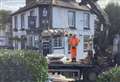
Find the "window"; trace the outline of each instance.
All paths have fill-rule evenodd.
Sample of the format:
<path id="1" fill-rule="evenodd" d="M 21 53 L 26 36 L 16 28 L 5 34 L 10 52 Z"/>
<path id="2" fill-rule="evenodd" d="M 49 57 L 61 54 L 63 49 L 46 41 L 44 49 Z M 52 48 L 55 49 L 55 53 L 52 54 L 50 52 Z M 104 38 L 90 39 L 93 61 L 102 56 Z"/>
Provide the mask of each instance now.
<path id="1" fill-rule="evenodd" d="M 35 14 L 34 10 L 31 10 L 30 12 L 30 16 L 34 16 Z"/>
<path id="2" fill-rule="evenodd" d="M 38 48 L 39 47 L 38 42 L 39 44 L 39 37 L 34 35 L 30 35 L 32 36 L 29 36 L 29 46 L 32 47 Z"/>
<path id="3" fill-rule="evenodd" d="M 87 36 L 84 36 L 84 50 L 86 51 L 90 49 L 92 49 L 93 45 L 93 41 L 89 35 L 85 35 Z"/>
<path id="4" fill-rule="evenodd" d="M 25 26 L 25 14 L 22 14 L 21 17 L 21 28 L 24 28 Z"/>
<path id="5" fill-rule="evenodd" d="M 36 20 L 35 11 L 33 10 L 30 11 L 30 16 L 28 18 L 28 27 L 31 28 L 35 28 L 36 26 Z"/>
<path id="6" fill-rule="evenodd" d="M 37 48 L 39 48 L 39 36 L 34 36 L 34 46 Z"/>
<path id="7" fill-rule="evenodd" d="M 14 18 L 15 28 L 17 28 L 18 24 L 18 19 L 16 15 Z"/>
<path id="8" fill-rule="evenodd" d="M 55 37 L 54 40 L 54 48 L 59 48 L 63 47 L 62 43 L 63 45 L 63 40 L 62 39 L 64 38 L 60 37 Z"/>
<path id="9" fill-rule="evenodd" d="M 16 40 L 14 44 L 15 45 L 14 48 L 17 49 L 18 49 L 18 42 Z"/>
<path id="10" fill-rule="evenodd" d="M 89 30 L 90 29 L 89 25 L 90 21 L 90 17 L 89 13 L 84 13 L 84 23 L 83 21 L 84 25 L 84 29 L 87 30 Z"/>
<path id="11" fill-rule="evenodd" d="M 26 39 L 25 35 L 22 35 L 21 38 L 22 39 L 21 42 L 21 49 L 25 49 L 26 48 L 26 44 L 25 46 L 26 42 L 25 37 Z"/>
<path id="12" fill-rule="evenodd" d="M 29 36 L 29 46 L 32 47 L 33 47 L 33 37 L 31 36 Z"/>
<path id="13" fill-rule="evenodd" d="M 68 14 L 68 22 L 69 28 L 75 29 L 75 12 L 73 11 L 69 11 Z"/>

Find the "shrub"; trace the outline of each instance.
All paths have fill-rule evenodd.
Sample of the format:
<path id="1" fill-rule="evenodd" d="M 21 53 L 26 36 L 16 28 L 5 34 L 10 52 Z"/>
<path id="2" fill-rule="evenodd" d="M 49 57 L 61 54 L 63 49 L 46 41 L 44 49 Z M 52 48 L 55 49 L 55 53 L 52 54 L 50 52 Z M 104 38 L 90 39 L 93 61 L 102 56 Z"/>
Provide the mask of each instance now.
<path id="1" fill-rule="evenodd" d="M 98 76 L 97 82 L 120 82 L 120 67 L 116 67 L 114 68 L 113 68 L 110 70 L 106 72 L 105 72 Z"/>
<path id="2" fill-rule="evenodd" d="M 29 70 L 29 71 L 31 74 L 34 81 L 32 82 L 45 82 L 47 80 L 48 72 L 47 74 L 48 69 L 47 71 L 48 68 L 46 59 L 41 55 L 40 54 L 33 51 L 29 51 L 17 50 L 0 50 L 0 65 L 4 66 L 2 67 L 7 67 L 7 68 L 4 69 L 10 69 L 12 68 L 8 68 L 11 66 L 9 65 L 13 65 L 10 67 L 15 67 L 14 66 L 15 63 L 15 66 L 22 66 L 20 67 L 24 66 L 25 68 L 25 69 Z M 13 63 L 11 64 L 9 63 Z M 22 80 L 21 82 L 23 82 Z"/>

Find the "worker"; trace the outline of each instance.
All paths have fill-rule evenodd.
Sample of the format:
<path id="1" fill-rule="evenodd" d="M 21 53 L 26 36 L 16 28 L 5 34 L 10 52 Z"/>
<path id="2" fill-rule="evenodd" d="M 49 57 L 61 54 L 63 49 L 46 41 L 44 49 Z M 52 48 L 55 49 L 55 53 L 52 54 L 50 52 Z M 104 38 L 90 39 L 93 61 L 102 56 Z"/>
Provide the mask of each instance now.
<path id="1" fill-rule="evenodd" d="M 74 36 L 71 36 L 69 40 L 70 50 L 72 62 L 76 62 L 77 52 L 77 47 L 80 41 L 76 36 L 77 35 L 72 35 Z"/>

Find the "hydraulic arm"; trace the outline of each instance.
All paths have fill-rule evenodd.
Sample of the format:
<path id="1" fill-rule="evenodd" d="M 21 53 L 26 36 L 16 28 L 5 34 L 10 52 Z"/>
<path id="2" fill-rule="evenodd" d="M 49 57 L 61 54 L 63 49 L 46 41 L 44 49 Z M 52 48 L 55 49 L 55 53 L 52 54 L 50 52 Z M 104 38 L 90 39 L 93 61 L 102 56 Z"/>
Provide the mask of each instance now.
<path id="1" fill-rule="evenodd" d="M 80 5 L 84 5 L 89 7 L 91 11 L 91 12 L 95 14 L 99 20 L 99 22 L 101 26 L 102 28 L 103 26 L 103 30 L 100 32 L 98 33 L 100 33 L 99 36 L 95 37 L 97 40 L 94 41 L 97 41 L 93 44 L 98 46 L 100 50 L 104 51 L 107 47 L 106 44 L 108 43 L 107 39 L 108 41 L 108 37 L 109 27 L 110 25 L 108 17 L 105 11 L 102 9 L 100 7 L 97 3 L 98 0 L 80 0 L 82 1 L 78 4 Z"/>

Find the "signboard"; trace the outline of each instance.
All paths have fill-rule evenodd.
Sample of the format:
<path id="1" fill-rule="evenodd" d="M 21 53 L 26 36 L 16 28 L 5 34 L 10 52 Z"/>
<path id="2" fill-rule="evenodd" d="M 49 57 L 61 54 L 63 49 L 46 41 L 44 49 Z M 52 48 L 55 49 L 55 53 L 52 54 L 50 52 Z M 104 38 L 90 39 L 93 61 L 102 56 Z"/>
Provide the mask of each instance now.
<path id="1" fill-rule="evenodd" d="M 49 25 L 50 21 L 49 22 L 50 14 L 50 7 L 48 6 L 40 6 L 39 11 L 39 15 L 40 19 L 39 17 L 40 21 L 40 27 L 43 27 L 44 29 L 48 28 L 50 24 Z"/>

